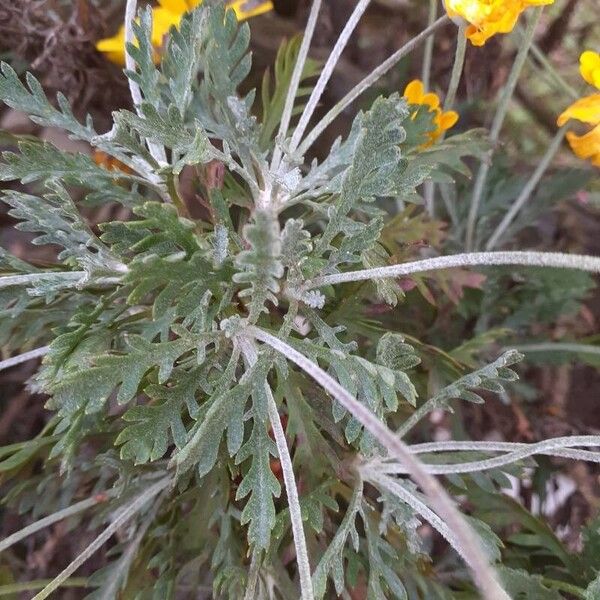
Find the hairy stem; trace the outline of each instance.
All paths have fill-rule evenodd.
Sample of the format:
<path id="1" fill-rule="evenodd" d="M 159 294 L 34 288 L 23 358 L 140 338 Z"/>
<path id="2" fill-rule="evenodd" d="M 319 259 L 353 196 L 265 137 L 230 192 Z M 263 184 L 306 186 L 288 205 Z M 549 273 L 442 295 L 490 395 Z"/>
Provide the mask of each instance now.
<path id="1" fill-rule="evenodd" d="M 51 594 L 100 548 L 114 533 L 138 512 L 154 497 L 171 484 L 172 480 L 171 477 L 165 477 L 148 488 L 123 509 L 106 529 L 73 561 L 55 578 L 31 600 L 43 600 Z"/>
<path id="2" fill-rule="evenodd" d="M 33 523 L 9 536 L 0 542 L 0 552 L 4 551 L 16 543 L 29 536 L 55 523 L 84 511 L 106 500 L 104 496 L 100 494 L 93 497 L 83 500 L 68 507 L 51 514 Z"/>
<path id="3" fill-rule="evenodd" d="M 539 443 L 527 444 L 502 456 L 476 461 L 448 464 L 438 464 L 426 465 L 428 472 L 434 475 L 440 475 L 477 472 L 488 470 L 511 464 L 537 454 L 543 454 L 557 450 L 581 446 L 600 446 L 600 436 L 572 436 L 545 440 Z M 407 469 L 402 465 L 383 464 L 377 469 L 383 472 L 400 474 L 407 473 Z M 589 453 L 593 459 L 592 462 L 600 462 L 600 453 Z"/>
<path id="4" fill-rule="evenodd" d="M 67 281 L 72 281 L 74 286 L 75 285 L 87 276 L 86 271 L 67 271 L 63 272 L 58 271 L 54 272 L 38 272 L 26 274 L 0 277 L 0 289 L 16 286 L 25 286 L 48 277 L 64 279 Z"/>
<path id="5" fill-rule="evenodd" d="M 281 465 L 288 503 L 293 536 L 296 553 L 301 592 L 301 600 L 314 600 L 309 560 L 299 500 L 299 496 L 294 474 L 291 457 L 275 401 L 269 384 L 265 381 L 265 392 L 268 402 L 268 411 L 270 423 L 274 436 Z M 248 367 L 252 367 L 257 361 L 258 354 L 255 346 L 251 341 L 241 340 L 240 345 Z"/>
<path id="6" fill-rule="evenodd" d="M 0 371 L 4 370 L 23 363 L 28 361 L 34 359 L 44 356 L 49 350 L 49 346 L 45 346 L 38 348 L 10 358 L 0 361 Z"/>
<path id="7" fill-rule="evenodd" d="M 287 134 L 299 85 L 313 35 L 321 5 L 322 0 L 313 0 L 313 2 L 306 27 L 304 31 L 303 38 L 293 72 L 285 102 L 276 143 L 271 164 L 271 170 L 276 171 L 279 167 L 282 156 L 282 151 L 281 147 Z"/>
<path id="8" fill-rule="evenodd" d="M 413 38 L 387 59 L 360 82 L 337 103 L 330 110 L 315 126 L 306 137 L 298 149 L 298 154 L 304 156 L 307 151 L 321 134 L 335 119 L 339 115 L 357 98 L 397 64 L 403 58 L 411 52 L 436 31 L 443 26 L 449 21 L 449 17 L 444 15 L 418 35 Z"/>
<path id="9" fill-rule="evenodd" d="M 253 600 L 257 597 L 256 590 L 260 568 L 260 556 L 262 551 L 255 547 L 252 552 L 251 560 L 248 572 L 246 588 L 244 596 L 244 600 Z"/>
<path id="10" fill-rule="evenodd" d="M 292 153 L 296 150 L 321 97 L 338 61 L 361 17 L 369 5 L 371 0 L 359 0 L 359 1 L 338 38 L 322 70 L 319 78 L 302 113 L 291 139 L 290 146 L 290 152 Z"/>
<path id="11" fill-rule="evenodd" d="M 319 384 L 363 425 L 389 452 L 406 466 L 415 482 L 421 487 L 439 516 L 444 520 L 464 550 L 464 558 L 471 569 L 474 580 L 486 600 L 510 600 L 498 582 L 494 571 L 483 554 L 479 540 L 441 484 L 427 472 L 426 468 L 411 452 L 408 446 L 397 437 L 382 421 L 315 363 L 278 338 L 252 325 L 245 330 L 258 340 L 269 345 L 299 367 Z"/>
<path id="12" fill-rule="evenodd" d="M 520 351 L 537 353 L 540 352 L 564 352 L 582 354 L 587 354 L 600 355 L 600 346 L 596 345 L 562 342 L 546 342 L 548 343 L 528 344 L 521 345 L 516 348 Z"/>
<path id="13" fill-rule="evenodd" d="M 510 208 L 491 236 L 486 245 L 486 250 L 491 250 L 496 246 L 503 235 L 524 205 L 526 204 L 559 150 L 566 134 L 570 126 L 569 122 L 558 130 L 541 161 L 515 201 Z"/>
<path id="14" fill-rule="evenodd" d="M 514 91 L 534 38 L 535 31 L 543 11 L 543 6 L 535 8 L 529 22 L 522 42 L 517 54 L 507 81 L 504 87 L 494 118 L 490 132 L 490 140 L 493 146 L 480 166 L 475 183 L 467 221 L 466 244 L 466 250 L 472 250 L 476 245 L 475 235 L 479 209 L 491 165 L 491 161 Z"/>
<path id="15" fill-rule="evenodd" d="M 427 40 L 425 46 L 423 58 L 422 73 L 421 78 L 425 89 L 428 89 L 430 84 L 432 59 L 435 39 L 435 35 L 431 35 Z M 438 0 L 429 0 L 428 27 L 430 27 L 434 24 L 437 17 Z"/>
<path id="16" fill-rule="evenodd" d="M 458 89 L 464 68 L 467 44 L 467 38 L 465 34 L 466 30 L 466 23 L 459 25 L 459 28 L 457 38 L 457 43 L 452 71 L 448 89 L 444 102 L 444 110 L 451 110 L 454 106 Z"/>
<path id="17" fill-rule="evenodd" d="M 514 265 L 576 269 L 600 274 L 600 257 L 572 254 L 525 251 L 499 251 L 497 252 L 479 252 L 437 257 L 383 267 L 374 268 L 329 275 L 318 277 L 305 283 L 302 289 L 307 290 L 327 285 L 332 285 L 349 282 L 392 277 L 399 277 L 415 273 L 420 273 L 440 269 L 476 266 Z"/>
<path id="18" fill-rule="evenodd" d="M 412 494 L 396 481 L 392 478 L 381 473 L 376 472 L 364 466 L 361 471 L 365 479 L 378 487 L 382 487 L 410 506 L 415 512 L 423 517 L 433 528 L 437 530 L 464 560 L 467 560 L 464 550 L 460 542 L 457 538 L 440 517 L 423 502 Z"/>

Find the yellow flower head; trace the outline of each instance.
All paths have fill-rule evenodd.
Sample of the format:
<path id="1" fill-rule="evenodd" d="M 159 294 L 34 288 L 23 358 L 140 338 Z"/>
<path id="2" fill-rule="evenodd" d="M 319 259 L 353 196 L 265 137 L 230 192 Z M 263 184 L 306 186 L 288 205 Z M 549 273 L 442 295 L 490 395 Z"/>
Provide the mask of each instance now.
<path id="1" fill-rule="evenodd" d="M 202 0 L 159 0 L 159 6 L 152 10 L 152 27 L 151 38 L 152 44 L 156 51 L 154 58 L 155 62 L 158 62 L 164 39 L 172 26 L 178 26 L 184 14 L 202 3 Z M 125 30 L 122 25 L 118 32 L 112 37 L 100 40 L 96 44 L 96 49 L 105 54 L 110 61 L 123 66 L 125 62 Z M 241 21 L 264 13 L 272 10 L 273 6 L 270 0 L 231 0 L 226 4 L 235 11 L 237 18 Z"/>
<path id="2" fill-rule="evenodd" d="M 580 72 L 585 81 L 599 89 L 600 89 L 600 54 L 593 51 L 586 51 L 581 54 L 580 61 Z"/>
<path id="3" fill-rule="evenodd" d="M 562 127 L 571 119 L 573 119 L 592 126 L 591 130 L 583 135 L 578 135 L 572 132 L 567 132 L 566 137 L 573 151 L 579 158 L 591 160 L 592 165 L 600 167 L 600 92 L 577 100 L 559 116 L 557 123 Z M 587 51 L 580 56 L 580 70 L 583 78 L 589 83 L 600 89 L 600 56 L 597 52 Z"/>
<path id="4" fill-rule="evenodd" d="M 459 119 L 459 115 L 454 111 L 443 111 L 440 105 L 440 98 L 434 93 L 430 92 L 426 93 L 423 84 L 420 80 L 412 80 L 406 87 L 403 95 L 411 107 L 413 107 L 412 118 L 416 118 L 420 106 L 426 106 L 429 113 L 434 113 L 433 119 L 436 129 L 427 133 L 428 141 L 421 147 L 429 147 L 446 131 L 453 127 Z"/>
<path id="5" fill-rule="evenodd" d="M 555 0 L 444 0 L 448 15 L 453 19 L 465 19 L 469 24 L 466 31 L 466 35 L 473 45 L 482 46 L 489 38 L 498 33 L 508 33 L 513 29 L 521 13 L 528 7 L 552 4 Z"/>

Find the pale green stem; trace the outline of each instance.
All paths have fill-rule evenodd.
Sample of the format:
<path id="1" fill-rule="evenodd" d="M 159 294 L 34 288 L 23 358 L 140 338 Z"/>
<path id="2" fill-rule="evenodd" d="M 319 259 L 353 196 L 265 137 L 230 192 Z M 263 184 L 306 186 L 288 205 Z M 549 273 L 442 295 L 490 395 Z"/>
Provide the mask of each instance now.
<path id="1" fill-rule="evenodd" d="M 478 472 L 497 468 L 517 462 L 537 454 L 542 454 L 568 448 L 575 448 L 579 446 L 600 446 L 600 436 L 573 436 L 569 437 L 555 438 L 532 444 L 526 444 L 522 447 L 500 456 L 476 461 L 448 464 L 426 464 L 427 471 L 433 475 L 441 475 Z M 388 473 L 403 474 L 407 473 L 407 469 L 401 464 L 388 464 L 377 465 L 376 468 L 382 472 Z M 578 459 L 591 460 L 591 462 L 600 462 L 600 453 L 587 453 L 583 455 L 578 455 Z"/>
<path id="2" fill-rule="evenodd" d="M 137 6 L 137 0 L 127 0 L 124 22 L 125 36 L 125 65 L 128 71 L 136 72 L 136 64 L 134 59 L 130 54 L 127 48 L 127 44 L 134 44 L 134 35 L 133 24 L 136 18 Z M 128 77 L 129 88 L 133 103 L 137 113 L 141 116 L 141 104 L 143 99 L 140 87 L 135 81 Z M 163 146 L 154 142 L 148 140 L 147 142 L 150 153 L 159 165 L 166 165 L 167 163 L 165 150 Z"/>
<path id="3" fill-rule="evenodd" d="M 43 600 L 49 596 L 83 564 L 121 527 L 146 505 L 149 501 L 167 487 L 172 481 L 171 477 L 166 477 L 149 487 L 143 492 L 121 511 L 118 515 L 90 545 L 55 578 L 41 591 L 31 600 Z"/>
<path id="4" fill-rule="evenodd" d="M 411 507 L 415 512 L 426 520 L 433 528 L 437 530 L 440 534 L 461 557 L 466 561 L 465 552 L 459 541 L 452 531 L 436 513 L 430 509 L 427 505 L 392 478 L 379 472 L 369 469 L 366 464 L 361 469 L 364 478 L 378 487 L 382 487 Z"/>
<path id="5" fill-rule="evenodd" d="M 448 89 L 444 103 L 444 110 L 451 110 L 454 106 L 458 89 L 463 71 L 467 47 L 466 24 L 461 24 L 458 31 L 455 57 Z M 435 215 L 435 208 L 434 204 L 435 194 L 435 185 L 433 181 L 429 180 L 425 182 L 424 191 L 425 204 L 428 215 L 433 218 Z M 439 141 L 442 141 L 445 137 L 445 132 L 443 132 Z"/>
<path id="6" fill-rule="evenodd" d="M 424 41 L 449 21 L 449 17 L 445 14 L 433 24 L 411 40 L 387 59 L 360 82 L 337 103 L 329 111 L 315 126 L 306 137 L 298 149 L 298 155 L 303 156 L 325 129 L 363 93 L 388 72 L 403 58 L 415 49 Z"/>
<path id="7" fill-rule="evenodd" d="M 557 85 L 571 97 L 571 99 L 575 100 L 579 99 L 580 95 L 572 86 L 567 83 L 565 79 L 561 76 L 536 44 L 532 42 L 531 49 L 531 53 L 544 68 Z"/>
<path id="8" fill-rule="evenodd" d="M 510 104 L 516 86 L 534 38 L 535 31 L 543 11 L 543 6 L 535 8 L 529 22 L 527 28 L 501 96 L 490 131 L 490 139 L 492 146 L 485 159 L 481 164 L 475 183 L 467 221 L 466 244 L 466 250 L 474 249 L 476 242 L 475 238 L 479 209 L 482 197 L 487 181 L 492 159 Z"/>
<path id="9" fill-rule="evenodd" d="M 255 547 L 252 552 L 251 560 L 248 572 L 247 583 L 244 596 L 244 600 L 255 600 L 257 597 L 256 590 L 260 569 L 260 556 L 262 551 L 256 547 Z"/>
<path id="10" fill-rule="evenodd" d="M 34 591 L 42 588 L 50 582 L 49 578 L 48 579 L 34 580 L 26 582 L 9 584 L 0 586 L 0 597 L 5 596 L 9 596 L 14 597 L 15 594 L 30 591 Z M 62 583 L 61 588 L 83 588 L 92 587 L 87 578 L 70 578 Z"/>
<path id="11" fill-rule="evenodd" d="M 425 89 L 428 89 L 430 84 L 432 59 L 435 39 L 435 36 L 431 35 L 427 40 L 425 46 L 423 59 L 422 74 L 421 78 Z M 431 27 L 434 23 L 437 17 L 438 0 L 429 0 L 429 6 L 428 27 Z"/>
<path id="12" fill-rule="evenodd" d="M 464 68 L 467 44 L 466 29 L 466 24 L 461 24 L 458 31 L 456 48 L 454 62 L 448 89 L 444 102 L 444 110 L 449 110 L 453 109 L 456 99 L 458 89 Z"/>
<path id="13" fill-rule="evenodd" d="M 58 511 L 33 523 L 9 536 L 0 542 L 0 553 L 4 551 L 16 543 L 37 532 L 50 526 L 57 522 L 70 517 L 88 509 L 104 501 L 106 496 L 100 494 L 93 497 L 83 500 L 64 509 Z"/>
<path id="14" fill-rule="evenodd" d="M 497 252 L 479 252 L 437 257 L 382 267 L 322 276 L 308 281 L 302 287 L 303 291 L 327 285 L 382 278 L 397 277 L 440 269 L 475 266 L 518 265 L 537 267 L 567 268 L 581 270 L 600 274 L 600 257 L 586 255 L 525 251 L 499 251 Z"/>
<path id="15" fill-rule="evenodd" d="M 560 148 L 570 125 L 568 123 L 558 130 L 541 161 L 532 175 L 511 207 L 497 227 L 486 244 L 486 250 L 491 250 L 496 246 L 503 235 L 514 219 L 529 199 L 553 160 Z"/>
<path id="16" fill-rule="evenodd" d="M 39 358 L 45 355 L 49 351 L 49 346 L 44 346 L 4 360 L 0 362 L 0 371 L 4 370 L 23 363 L 33 359 Z"/>
<path id="17" fill-rule="evenodd" d="M 287 134 L 293 111 L 295 100 L 310 46 L 315 29 L 322 0 L 314 0 L 311 9 L 293 72 L 287 94 L 281 119 L 275 147 L 271 163 L 271 171 L 276 171 L 279 167 L 282 156 L 282 151 L 281 144 L 283 144 Z"/>
<path id="18" fill-rule="evenodd" d="M 550 343 L 528 344 L 518 346 L 517 349 L 524 352 L 568 352 L 580 354 L 591 354 L 600 355 L 600 346 L 572 343 Z"/>
<path id="19" fill-rule="evenodd" d="M 375 437 L 388 451 L 392 455 L 405 465 L 414 481 L 421 487 L 434 509 L 445 522 L 463 549 L 463 556 L 471 569 L 472 575 L 485 600 L 511 600 L 498 582 L 495 572 L 484 555 L 478 538 L 445 490 L 437 480 L 428 473 L 423 463 L 414 456 L 407 445 L 374 414 L 328 374 L 315 363 L 278 338 L 267 332 L 251 325 L 246 330 L 248 334 L 277 350 L 288 360 L 294 363 L 317 382 Z"/>
<path id="20" fill-rule="evenodd" d="M 465 451 L 482 453 L 485 452 L 509 452 L 528 447 L 530 444 L 510 442 L 466 441 L 446 441 L 444 442 L 431 442 L 411 445 L 410 449 L 416 454 L 443 452 Z M 587 460 L 594 461 L 599 454 L 595 452 L 590 452 L 583 450 L 560 449 L 540 452 L 545 455 L 568 458 L 576 460 Z"/>
<path id="21" fill-rule="evenodd" d="M 319 78 L 310 96 L 292 136 L 289 149 L 291 155 L 296 150 L 323 93 L 327 84 L 331 77 L 337 63 L 361 17 L 372 0 L 359 0 L 359 1 L 338 38 L 322 70 Z"/>
<path id="22" fill-rule="evenodd" d="M 299 498 L 291 457 L 275 401 L 269 384 L 265 381 L 265 392 L 268 402 L 268 413 L 280 460 L 287 497 L 299 575 L 301 594 L 301 600 L 314 600 L 309 560 Z M 254 343 L 248 340 L 242 339 L 240 344 L 248 369 L 257 363 L 258 354 Z"/>
<path id="23" fill-rule="evenodd" d="M 87 275 L 86 271 L 72 271 L 58 272 L 40 272 L 18 275 L 0 277 L 0 289 L 16 286 L 25 286 L 31 284 L 49 277 L 64 279 L 67 281 L 72 281 L 74 286 L 78 284 L 78 282 L 84 279 Z"/>

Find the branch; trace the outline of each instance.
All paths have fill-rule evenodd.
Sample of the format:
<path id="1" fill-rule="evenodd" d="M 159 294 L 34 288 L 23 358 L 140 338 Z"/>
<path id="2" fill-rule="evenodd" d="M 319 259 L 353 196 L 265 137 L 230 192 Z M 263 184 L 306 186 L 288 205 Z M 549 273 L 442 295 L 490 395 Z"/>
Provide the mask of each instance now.
<path id="1" fill-rule="evenodd" d="M 251 325 L 245 331 L 257 339 L 269 345 L 299 367 L 317 382 L 362 424 L 389 452 L 406 466 L 415 482 L 420 486 L 441 518 L 446 522 L 464 551 L 464 558 L 471 569 L 474 580 L 486 600 L 509 600 L 509 597 L 498 582 L 494 570 L 483 555 L 481 545 L 478 538 L 454 504 L 452 500 L 437 480 L 428 473 L 425 466 L 413 455 L 408 447 L 374 414 L 315 363 L 281 340 L 267 332 Z"/>
<path id="2" fill-rule="evenodd" d="M 502 456 L 477 461 L 449 464 L 438 464 L 426 465 L 427 471 L 433 475 L 442 475 L 485 471 L 507 465 L 538 454 L 547 454 L 557 450 L 580 446 L 600 446 L 600 436 L 573 436 L 567 437 L 555 438 L 532 444 L 524 444 L 519 448 Z M 408 472 L 404 465 L 388 464 L 379 464 L 376 469 L 384 473 L 404 474 Z M 600 462 L 600 453 L 587 452 L 583 455 L 576 453 L 577 458 L 594 462 Z"/>
<path id="3" fill-rule="evenodd" d="M 94 496 L 76 503 L 64 509 L 58 511 L 33 523 L 9 536 L 0 542 L 0 553 L 4 551 L 16 543 L 29 536 L 57 522 L 72 516 L 88 509 L 105 500 L 104 494 L 97 494 Z"/>
<path id="4" fill-rule="evenodd" d="M 535 32 L 543 11 L 543 6 L 538 6 L 535 10 L 529 21 L 524 37 L 517 54 L 507 81 L 503 88 L 503 92 L 498 104 L 490 132 L 490 140 L 493 146 L 497 144 L 501 130 L 505 120 L 515 88 L 533 42 Z M 485 160 L 481 164 L 476 178 L 467 220 L 466 245 L 466 250 L 472 250 L 476 243 L 475 237 L 479 208 L 491 166 L 491 162 L 495 147 L 491 148 Z"/>
<path id="5" fill-rule="evenodd" d="M 338 61 L 361 17 L 367 8 L 371 0 L 359 0 L 359 1 L 338 38 L 311 94 L 292 136 L 289 150 L 291 154 L 296 150 L 321 97 Z"/>
<path id="6" fill-rule="evenodd" d="M 321 286 L 380 278 L 399 277 L 415 273 L 420 273 L 440 269 L 475 266 L 517 265 L 576 269 L 600 274 L 600 257 L 584 255 L 528 251 L 500 251 L 498 252 L 484 252 L 466 253 L 432 258 L 383 267 L 361 270 L 323 276 L 305 282 L 302 287 L 302 291 L 313 289 Z"/>
<path id="7" fill-rule="evenodd" d="M 301 592 L 301 600 L 314 600 L 309 561 L 298 493 L 291 457 L 274 398 L 269 384 L 265 381 L 265 392 L 268 402 L 268 413 L 276 444 L 281 465 L 288 503 L 297 560 Z M 248 368 L 252 367 L 257 361 L 257 350 L 252 341 L 241 339 L 240 344 Z"/>
<path id="8" fill-rule="evenodd" d="M 307 24 L 305 28 L 301 45 L 292 75 L 285 102 L 276 143 L 271 164 L 271 171 L 278 170 L 282 154 L 281 145 L 286 137 L 292 115 L 295 100 L 304 67 L 315 28 L 322 1 L 323 0 L 314 0 L 312 5 Z"/>
<path id="9" fill-rule="evenodd" d="M 167 487 L 172 481 L 171 477 L 165 477 L 145 490 L 126 507 L 118 515 L 112 522 L 88 547 L 42 590 L 31 599 L 34 600 L 43 600 L 51 594 L 100 548 L 111 536 L 131 518 L 144 507 L 147 502 Z"/>
<path id="10" fill-rule="evenodd" d="M 28 361 L 34 359 L 44 356 L 49 350 L 49 346 L 44 346 L 25 353 L 0 361 L 0 371 L 4 370 L 23 363 Z"/>
<path id="11" fill-rule="evenodd" d="M 397 64 L 403 58 L 407 55 L 441 27 L 449 22 L 449 17 L 444 15 L 423 31 L 418 35 L 413 38 L 387 59 L 360 82 L 337 103 L 330 110 L 315 126 L 309 133 L 298 149 L 298 153 L 303 156 L 321 134 L 335 119 L 340 114 L 357 98 Z"/>

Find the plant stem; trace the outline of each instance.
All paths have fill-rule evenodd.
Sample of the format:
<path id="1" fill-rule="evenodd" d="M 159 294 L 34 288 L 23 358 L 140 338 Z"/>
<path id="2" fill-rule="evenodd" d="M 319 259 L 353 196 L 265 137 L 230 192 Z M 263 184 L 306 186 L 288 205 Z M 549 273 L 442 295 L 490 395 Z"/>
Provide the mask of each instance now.
<path id="1" fill-rule="evenodd" d="M 454 106 L 458 89 L 463 71 L 465 60 L 467 44 L 466 30 L 467 24 L 462 22 L 458 29 L 457 42 L 454 61 L 448 89 L 444 102 L 444 110 L 451 110 Z"/>
<path id="2" fill-rule="evenodd" d="M 448 464 L 436 464 L 426 465 L 428 472 L 433 475 L 442 475 L 463 473 L 480 472 L 511 464 L 532 456 L 550 451 L 581 446 L 600 446 L 600 436 L 573 436 L 569 437 L 555 438 L 532 444 L 527 444 L 520 448 L 500 456 L 476 461 Z M 407 473 L 407 469 L 402 465 L 384 465 L 379 470 L 398 474 Z M 592 462 L 600 462 L 600 453 L 591 453 L 593 457 Z"/>
<path id="3" fill-rule="evenodd" d="M 391 277 L 399 277 L 415 273 L 420 273 L 440 269 L 475 266 L 516 265 L 576 269 L 600 274 L 600 257 L 584 255 L 528 251 L 497 251 L 495 252 L 483 252 L 467 253 L 431 258 L 384 267 L 380 267 L 323 276 L 305 282 L 303 290 L 349 282 Z"/>
<path id="4" fill-rule="evenodd" d="M 0 371 L 10 368 L 16 365 L 21 364 L 30 360 L 38 358 L 43 356 L 49 351 L 49 346 L 44 346 L 25 353 L 0 361 Z"/>
<path id="5" fill-rule="evenodd" d="M 321 97 L 338 61 L 361 17 L 367 8 L 371 0 L 359 0 L 359 1 L 338 38 L 322 70 L 319 78 L 310 96 L 292 136 L 289 150 L 291 154 L 296 150 Z"/>
<path id="6" fill-rule="evenodd" d="M 431 526 L 438 531 L 443 538 L 449 543 L 464 560 L 468 562 L 465 556 L 465 552 L 460 542 L 454 534 L 447 526 L 442 519 L 423 502 L 408 491 L 398 482 L 392 478 L 381 473 L 375 472 L 365 465 L 361 470 L 364 478 L 378 487 L 383 487 L 407 504 L 418 514 L 428 521 Z"/>
<path id="7" fill-rule="evenodd" d="M 387 59 L 360 82 L 337 103 L 329 111 L 314 127 L 305 138 L 298 150 L 299 156 L 304 156 L 307 151 L 321 134 L 335 119 L 340 114 L 357 98 L 397 64 L 401 60 L 435 32 L 449 21 L 449 17 L 445 15 L 435 21 L 435 23 L 413 38 Z"/>
<path id="8" fill-rule="evenodd" d="M 66 580 L 84 563 L 122 526 L 139 511 L 154 497 L 172 483 L 172 477 L 165 477 L 146 489 L 125 508 L 119 514 L 112 522 L 89 546 L 40 592 L 31 600 L 43 600 L 55 591 Z"/>
<path id="9" fill-rule="evenodd" d="M 525 443 L 505 442 L 489 442 L 485 441 L 481 442 L 463 441 L 449 441 L 445 442 L 435 442 L 416 444 L 410 446 L 411 451 L 416 454 L 443 452 L 465 451 L 472 452 L 508 452 L 528 447 L 530 445 Z M 582 450 L 560 449 L 541 451 L 540 454 L 551 456 L 570 458 L 576 460 L 588 460 L 595 461 L 599 453 Z M 581 439 L 587 436 L 580 436 Z"/>
<path id="10" fill-rule="evenodd" d="M 558 342 L 554 343 L 550 342 L 548 343 L 531 344 L 519 345 L 516 349 L 523 352 L 568 352 L 582 354 L 589 354 L 600 355 L 600 346 L 587 344 L 569 343 L 562 343 Z"/>
<path id="11" fill-rule="evenodd" d="M 456 96 L 463 71 L 466 53 L 467 39 L 465 34 L 466 28 L 466 24 L 461 24 L 459 27 L 455 57 L 448 89 L 444 103 L 444 110 L 451 110 L 455 104 Z M 432 219 L 435 215 L 435 183 L 431 180 L 427 180 L 424 185 L 424 193 L 425 205 L 427 213 Z M 440 143 L 445 138 L 446 132 L 442 132 L 440 139 Z"/>
<path id="12" fill-rule="evenodd" d="M 49 583 L 50 579 L 41 579 L 24 582 L 14 583 L 0 586 L 0 597 L 5 596 L 11 596 L 22 592 L 33 591 L 42 588 Z M 78 578 L 71 578 L 63 582 L 61 587 L 66 588 L 86 588 L 91 587 L 89 579 L 82 577 Z"/>
<path id="13" fill-rule="evenodd" d="M 532 43 L 531 48 L 531 53 L 544 68 L 558 86 L 570 96 L 574 100 L 579 100 L 580 94 L 572 88 L 557 71 L 539 48 L 536 43 Z"/>
<path id="14" fill-rule="evenodd" d="M 422 74 L 421 78 L 425 89 L 428 89 L 430 84 L 432 59 L 435 39 L 435 35 L 431 35 L 427 40 L 425 46 L 423 58 Z M 438 0 L 429 0 L 429 6 L 428 27 L 431 27 L 435 22 L 437 15 Z"/>
<path id="15" fill-rule="evenodd" d="M 466 250 L 474 249 L 476 242 L 475 237 L 479 208 L 491 166 L 491 162 L 499 137 L 514 91 L 534 38 L 535 31 L 543 11 L 543 6 L 534 8 L 534 12 L 530 19 L 522 42 L 517 54 L 507 81 L 504 87 L 494 118 L 490 132 L 490 140 L 493 146 L 480 166 L 475 183 L 467 221 L 466 244 Z"/>
<path id="16" fill-rule="evenodd" d="M 136 72 L 136 64 L 134 59 L 128 51 L 127 44 L 134 44 L 134 37 L 133 24 L 136 18 L 137 6 L 137 0 L 127 0 L 124 20 L 125 36 L 125 65 L 127 70 Z M 135 109 L 138 115 L 141 116 L 140 107 L 143 99 L 140 87 L 135 81 L 128 77 L 129 89 Z M 153 158 L 161 165 L 167 165 L 165 150 L 163 146 L 154 142 L 147 141 L 149 151 Z"/>
<path id="17" fill-rule="evenodd" d="M 389 452 L 406 466 L 415 482 L 420 486 L 439 515 L 446 523 L 463 549 L 466 562 L 470 566 L 474 580 L 486 600 L 509 600 L 509 597 L 497 581 L 494 571 L 483 554 L 479 540 L 441 484 L 427 472 L 425 467 L 411 452 L 408 446 L 397 437 L 382 421 L 315 363 L 275 336 L 254 326 L 249 326 L 246 330 L 250 335 L 272 347 L 300 368 L 317 382 L 362 424 Z"/>
<path id="18" fill-rule="evenodd" d="M 260 568 L 260 560 L 261 550 L 255 547 L 252 553 L 251 560 L 248 572 L 247 584 L 244 596 L 244 600 L 253 600 L 257 597 L 256 590 Z"/>
<path id="19" fill-rule="evenodd" d="M 46 277 L 56 277 L 67 280 L 72 280 L 74 285 L 87 276 L 86 271 L 66 271 L 62 272 L 58 271 L 53 272 L 49 271 L 45 272 L 38 272 L 26 274 L 0 277 L 0 289 L 16 286 L 22 286 L 42 280 Z"/>
<path id="20" fill-rule="evenodd" d="M 171 199 L 180 216 L 184 217 L 191 220 L 191 216 L 187 207 L 179 192 L 177 176 L 172 172 L 168 174 L 166 182 L 168 191 Z"/>
<path id="21" fill-rule="evenodd" d="M 520 194 L 502 220 L 498 225 L 488 241 L 486 245 L 486 250 L 492 250 L 497 244 L 500 239 L 519 212 L 529 199 L 559 150 L 566 134 L 570 126 L 569 122 L 558 130 L 546 152 L 536 169 L 522 190 Z"/>
<path id="22" fill-rule="evenodd" d="M 83 500 L 68 507 L 51 514 L 12 534 L 0 542 L 0 553 L 4 551 L 16 543 L 29 536 L 57 522 L 72 516 L 88 509 L 104 501 L 104 495 L 96 495 L 96 496 Z"/>
<path id="23" fill-rule="evenodd" d="M 321 5 L 322 0 L 313 0 L 313 2 L 294 69 L 292 75 L 285 102 L 276 143 L 271 163 L 271 171 L 278 170 L 282 156 L 282 151 L 281 147 L 287 134 L 299 85 L 313 35 Z"/>
<path id="24" fill-rule="evenodd" d="M 301 600 L 314 600 L 309 561 L 299 499 L 298 491 L 295 479 L 291 457 L 275 401 L 269 384 L 265 380 L 265 392 L 268 402 L 268 414 L 275 440 L 281 465 L 288 503 L 293 536 L 296 553 L 301 592 Z M 258 355 L 255 345 L 251 341 L 242 339 L 240 343 L 248 368 L 252 367 L 257 361 Z"/>

